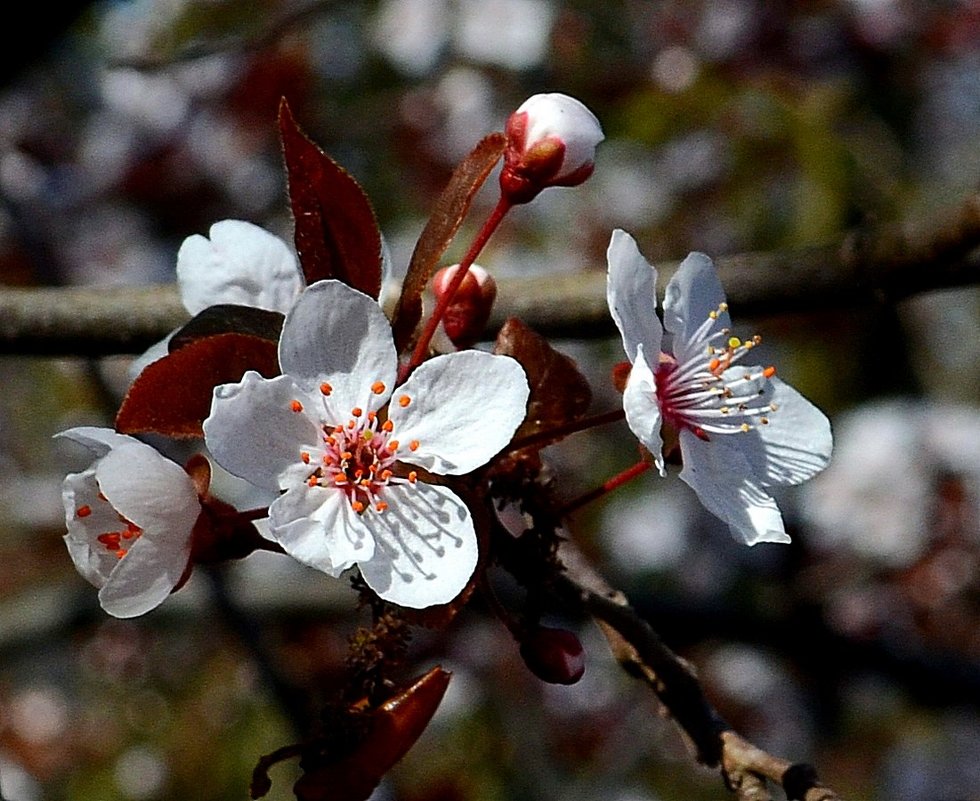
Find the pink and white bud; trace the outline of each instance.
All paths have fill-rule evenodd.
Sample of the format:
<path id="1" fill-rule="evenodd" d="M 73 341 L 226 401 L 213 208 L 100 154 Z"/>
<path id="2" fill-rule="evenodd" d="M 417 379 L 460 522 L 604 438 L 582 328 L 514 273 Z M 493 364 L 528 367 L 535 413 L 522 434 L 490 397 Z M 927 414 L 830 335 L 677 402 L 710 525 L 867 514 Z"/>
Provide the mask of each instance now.
<path id="1" fill-rule="evenodd" d="M 550 186 L 575 186 L 585 181 L 593 173 L 595 148 L 605 138 L 599 122 L 586 106 L 574 98 L 560 93 L 536 94 L 523 103 L 508 119 L 505 131 L 508 138 L 500 180 L 501 191 L 513 204 L 529 202 L 542 190 Z"/>
<path id="2" fill-rule="evenodd" d="M 482 336 L 489 318 L 497 293 L 497 285 L 492 276 L 481 266 L 472 264 L 455 293 L 444 315 L 442 322 L 445 333 L 457 348 L 467 348 L 476 343 Z M 458 263 L 441 269 L 433 277 L 433 290 L 437 303 L 441 300 L 443 294 L 448 291 L 459 268 Z"/>

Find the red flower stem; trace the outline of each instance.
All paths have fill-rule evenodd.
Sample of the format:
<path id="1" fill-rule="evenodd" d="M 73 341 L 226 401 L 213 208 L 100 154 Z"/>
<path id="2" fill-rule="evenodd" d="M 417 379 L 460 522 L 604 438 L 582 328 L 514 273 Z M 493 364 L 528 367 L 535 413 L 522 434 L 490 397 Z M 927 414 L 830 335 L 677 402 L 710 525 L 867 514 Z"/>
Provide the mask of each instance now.
<path id="1" fill-rule="evenodd" d="M 563 517 L 610 492 L 645 472 L 653 466 L 652 462 L 646 461 L 641 461 L 609 479 L 598 487 L 582 495 L 565 505 L 559 512 L 559 516 Z"/>
<path id="2" fill-rule="evenodd" d="M 408 376 L 426 357 L 431 341 L 455 294 L 475 260 L 508 211 L 514 204 L 502 195 L 494 209 L 478 233 L 462 260 L 450 284 L 442 295 L 435 309 L 426 324 L 416 344 L 409 361 L 399 368 L 398 383 L 403 382 Z"/>
<path id="3" fill-rule="evenodd" d="M 562 437 L 598 426 L 621 420 L 626 416 L 622 408 L 596 415 L 533 433 L 515 440 L 511 443 L 507 450 L 511 452 L 543 442 Z"/>

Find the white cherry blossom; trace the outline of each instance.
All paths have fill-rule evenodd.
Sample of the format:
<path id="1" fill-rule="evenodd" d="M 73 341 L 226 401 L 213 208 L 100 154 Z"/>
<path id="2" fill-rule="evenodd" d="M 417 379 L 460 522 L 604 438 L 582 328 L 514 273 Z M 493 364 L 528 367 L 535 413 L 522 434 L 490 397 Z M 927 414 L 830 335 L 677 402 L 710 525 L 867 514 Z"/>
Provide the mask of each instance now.
<path id="1" fill-rule="evenodd" d="M 223 220 L 212 225 L 208 237 L 197 234 L 187 237 L 178 251 L 176 273 L 182 304 L 192 316 L 211 306 L 221 304 L 236 304 L 286 313 L 306 284 L 295 255 L 283 240 L 258 226 L 242 220 Z M 130 374 L 134 377 L 149 364 L 166 355 L 170 335 L 135 359 L 130 368 Z"/>
<path id="2" fill-rule="evenodd" d="M 260 487 L 285 491 L 269 506 L 270 534 L 295 558 L 334 577 L 356 564 L 367 583 L 383 598 L 404 606 L 419 608 L 450 601 L 463 589 L 477 564 L 477 544 L 470 512 L 454 491 L 431 481 L 431 474 L 462 475 L 482 466 L 507 443 L 524 417 L 529 390 L 522 367 L 511 358 L 471 350 L 437 357 L 421 364 L 404 384 L 396 388 L 397 358 L 388 322 L 376 301 L 338 281 L 329 280 L 310 285 L 287 315 L 279 344 L 281 375 L 269 380 L 249 371 L 239 383 L 217 386 L 204 430 L 210 452 L 222 467 Z"/>
<path id="3" fill-rule="evenodd" d="M 662 325 L 656 314 L 656 270 L 644 260 L 631 236 L 622 230 L 615 230 L 609 243 L 607 299 L 632 367 L 623 398 L 627 421 L 632 431 L 652 453 L 661 475 L 665 475 L 662 432 L 664 425 L 676 432 L 684 466 L 680 475 L 710 512 L 729 524 L 734 536 L 747 544 L 789 541 L 779 510 L 769 491 L 771 487 L 799 484 L 828 465 L 833 441 L 828 418 L 775 374 L 775 367 L 745 366 L 742 362 L 762 340 L 756 337 L 743 341 L 732 334 L 727 303 L 713 263 L 702 253 L 690 253 L 666 288 Z M 663 346 L 665 328 L 671 344 Z"/>
<path id="4" fill-rule="evenodd" d="M 81 575 L 99 589 L 99 602 L 104 610 L 115 617 L 128 618 L 148 612 L 166 599 L 183 577 L 189 563 L 193 528 L 202 510 L 194 482 L 181 467 L 142 442 L 107 428 L 77 427 L 56 435 L 83 444 L 95 454 L 96 459 L 88 469 L 65 477 L 62 494 L 68 532 L 64 537 L 70 556 Z"/>

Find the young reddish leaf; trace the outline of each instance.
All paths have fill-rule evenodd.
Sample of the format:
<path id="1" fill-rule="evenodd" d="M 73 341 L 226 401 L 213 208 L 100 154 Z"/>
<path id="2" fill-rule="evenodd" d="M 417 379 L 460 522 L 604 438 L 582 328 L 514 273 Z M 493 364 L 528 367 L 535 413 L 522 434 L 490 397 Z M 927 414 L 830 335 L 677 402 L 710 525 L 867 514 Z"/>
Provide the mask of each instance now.
<path id="1" fill-rule="evenodd" d="M 393 329 L 396 346 L 400 352 L 408 345 L 421 316 L 421 297 L 432 274 L 456 233 L 469 209 L 473 198 L 503 153 L 507 143 L 506 136 L 499 131 L 484 137 L 464 160 L 455 169 L 416 245 L 402 288 L 401 296 L 394 316 Z"/>
<path id="2" fill-rule="evenodd" d="M 372 206 L 358 183 L 304 134 L 297 125 L 284 97 L 279 109 L 279 127 L 288 181 L 290 202 L 295 222 L 295 243 L 298 257 L 308 285 L 327 278 L 337 279 L 375 298 L 380 294 L 382 255 L 381 236 Z"/>
<path id="3" fill-rule="evenodd" d="M 369 797 L 385 773 L 404 756 L 425 729 L 445 694 L 451 674 L 437 666 L 416 681 L 407 689 L 395 695 L 372 711 L 366 713 L 366 730 L 363 738 L 347 755 L 332 761 L 310 760 L 315 764 L 303 764 L 305 774 L 294 784 L 294 793 L 299 801 L 363 801 Z"/>
<path id="4" fill-rule="evenodd" d="M 591 402 L 591 389 L 586 379 L 578 369 L 573 360 L 553 348 L 546 339 L 515 318 L 509 318 L 500 330 L 494 348 L 495 353 L 513 357 L 524 367 L 531 390 L 527 416 L 515 435 L 517 439 L 581 419 L 586 413 Z M 553 439 L 538 442 L 539 448 L 561 438 L 557 436 Z"/>
<path id="5" fill-rule="evenodd" d="M 241 333 L 225 333 L 195 340 L 147 366 L 134 381 L 122 403 L 115 421 L 116 430 L 127 434 L 154 433 L 181 438 L 203 436 L 202 424 L 210 411 L 213 388 L 219 384 L 237 382 L 250 368 L 269 378 L 279 374 L 277 342 Z"/>
<path id="6" fill-rule="evenodd" d="M 199 339 L 225 333 L 240 333 L 278 342 L 285 316 L 279 312 L 234 304 L 219 304 L 203 310 L 174 333 L 169 342 L 168 348 L 171 353 Z"/>

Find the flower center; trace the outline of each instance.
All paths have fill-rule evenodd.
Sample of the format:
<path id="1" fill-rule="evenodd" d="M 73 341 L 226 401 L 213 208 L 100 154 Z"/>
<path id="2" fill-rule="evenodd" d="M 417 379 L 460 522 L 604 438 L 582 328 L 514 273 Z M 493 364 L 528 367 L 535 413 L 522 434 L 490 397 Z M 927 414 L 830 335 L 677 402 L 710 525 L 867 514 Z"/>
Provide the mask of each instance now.
<path id="1" fill-rule="evenodd" d="M 319 452 L 300 451 L 300 460 L 311 469 L 307 479 L 308 487 L 333 487 L 343 491 L 355 512 L 362 513 L 370 508 L 377 512 L 383 512 L 389 507 L 383 496 L 384 488 L 393 483 L 417 483 L 417 471 L 410 471 L 405 478 L 395 475 L 394 468 L 398 460 L 398 452 L 405 446 L 394 436 L 394 424 L 389 420 L 381 420 L 376 412 L 356 407 L 351 410 L 349 419 L 343 424 L 321 423 L 321 448 Z M 411 397 L 403 394 L 393 400 L 404 408 L 411 403 Z M 384 384 L 377 382 L 371 388 L 376 395 L 385 392 Z M 413 453 L 421 445 L 416 439 L 406 445 Z M 324 396 L 331 394 L 330 385 L 324 384 L 319 388 Z M 302 411 L 303 407 L 298 401 L 291 401 L 293 411 Z"/>
<path id="2" fill-rule="evenodd" d="M 669 354 L 662 354 L 654 373 L 658 401 L 664 421 L 678 429 L 686 429 L 707 442 L 713 434 L 745 434 L 760 425 L 768 425 L 770 415 L 779 409 L 769 399 L 773 393 L 770 380 L 777 372 L 772 365 L 764 368 L 736 366 L 739 361 L 763 341 L 759 335 L 744 341 L 732 335 L 728 327 L 720 327 L 719 316 L 729 308 L 725 302 L 712 311 L 691 338 L 686 356 L 679 360 Z"/>
<path id="3" fill-rule="evenodd" d="M 120 524 L 119 528 L 103 532 L 96 536 L 96 540 L 108 551 L 120 559 L 124 557 L 135 542 L 142 535 L 143 530 L 138 526 L 112 510 Z M 78 507 L 75 512 L 76 516 L 81 519 L 90 517 L 94 513 L 92 508 L 88 503 Z M 104 496 L 100 493 L 97 498 L 104 503 L 108 504 Z"/>

